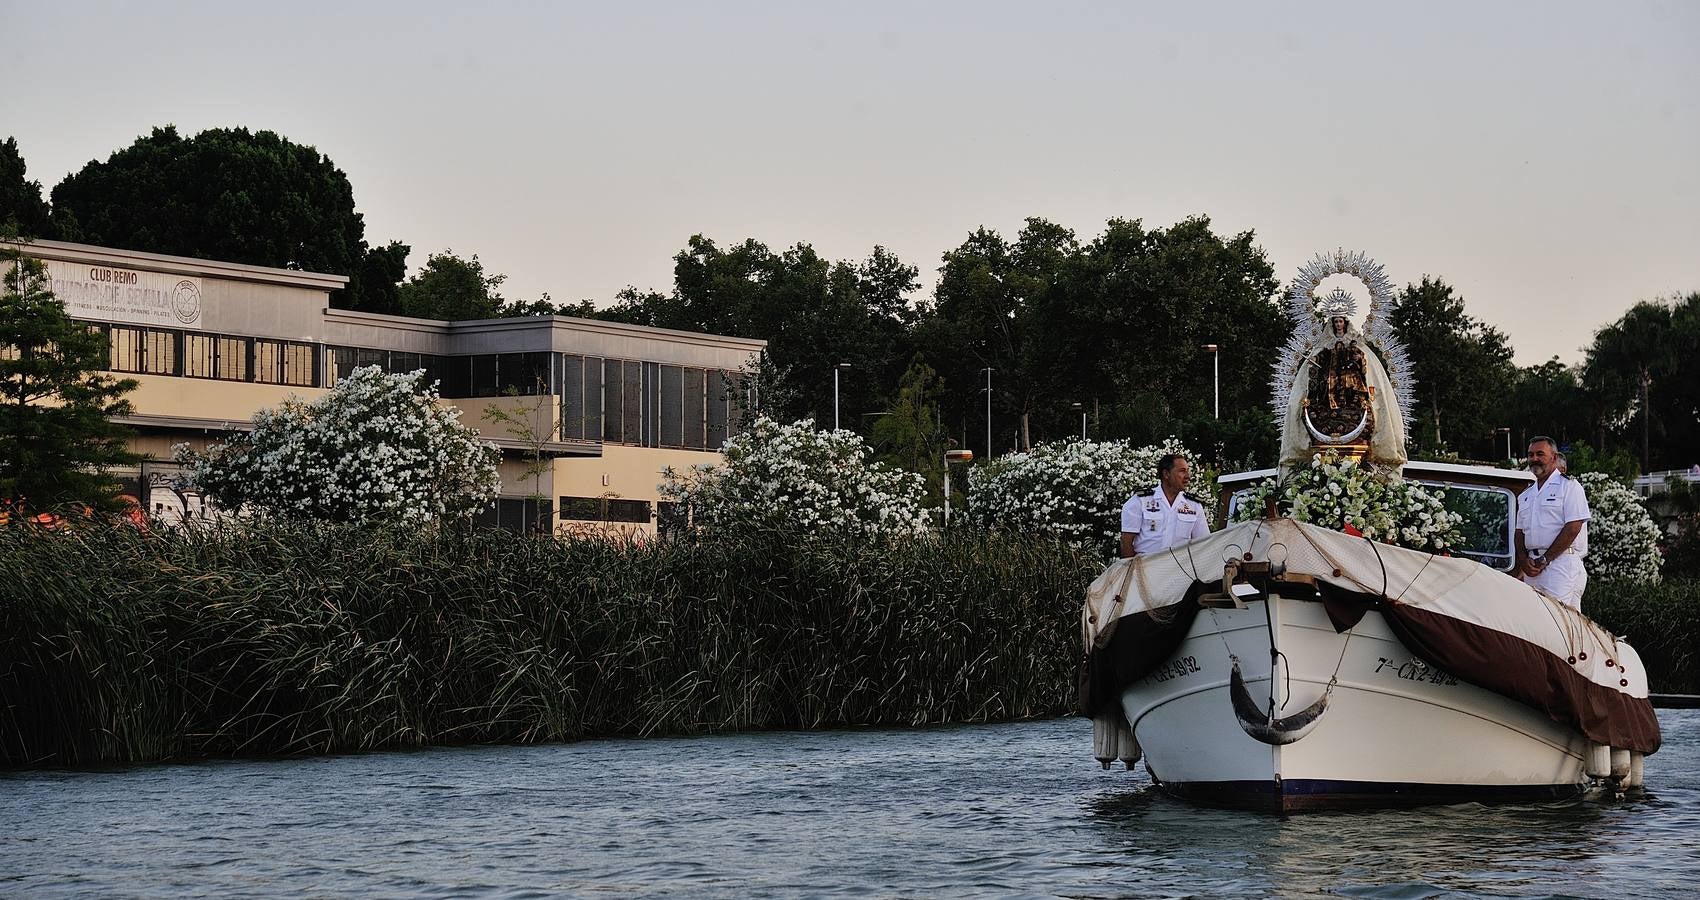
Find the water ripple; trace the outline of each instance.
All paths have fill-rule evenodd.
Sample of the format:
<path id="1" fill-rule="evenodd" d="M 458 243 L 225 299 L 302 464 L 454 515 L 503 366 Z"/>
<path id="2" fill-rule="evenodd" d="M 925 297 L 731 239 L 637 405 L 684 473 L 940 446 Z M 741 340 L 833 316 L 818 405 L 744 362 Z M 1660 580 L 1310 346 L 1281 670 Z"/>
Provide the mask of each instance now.
<path id="1" fill-rule="evenodd" d="M 1101 772 L 1089 756 L 1090 724 L 1079 720 L 938 729 L 755 734 L 523 747 L 472 747 L 300 760 L 232 761 L 83 772 L 0 773 L 0 895 L 249 896 L 274 894 L 535 897 L 629 893 L 689 896 L 1307 896 L 1405 898 L 1470 896 L 1687 897 L 1700 889 L 1700 711 L 1665 711 L 1665 748 L 1648 762 L 1654 797 L 1634 802 L 1579 801 L 1518 806 L 1459 805 L 1399 811 L 1279 817 L 1190 807 L 1154 790 L 1144 772 Z"/>

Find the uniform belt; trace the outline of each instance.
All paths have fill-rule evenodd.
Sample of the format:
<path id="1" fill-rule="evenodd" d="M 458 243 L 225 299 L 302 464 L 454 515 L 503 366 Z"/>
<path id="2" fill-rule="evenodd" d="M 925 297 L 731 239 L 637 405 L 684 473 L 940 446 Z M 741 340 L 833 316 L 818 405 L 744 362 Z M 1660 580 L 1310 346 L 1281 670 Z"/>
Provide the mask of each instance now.
<path id="1" fill-rule="evenodd" d="M 1531 556 L 1546 556 L 1546 548 L 1540 549 L 1532 549 L 1528 551 Z M 1568 547 L 1561 555 L 1566 555 L 1577 554 L 1580 552 L 1574 547 Z"/>

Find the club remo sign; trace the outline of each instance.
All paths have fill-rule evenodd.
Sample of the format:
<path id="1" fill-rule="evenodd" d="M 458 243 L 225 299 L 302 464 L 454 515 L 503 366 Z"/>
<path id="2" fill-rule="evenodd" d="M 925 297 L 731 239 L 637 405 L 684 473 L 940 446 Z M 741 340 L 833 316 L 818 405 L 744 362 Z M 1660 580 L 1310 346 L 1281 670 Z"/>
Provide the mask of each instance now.
<path id="1" fill-rule="evenodd" d="M 77 263 L 49 260 L 47 265 L 54 295 L 63 303 L 69 316 L 85 319 L 146 325 L 167 328 L 201 328 L 202 280 L 197 277 L 128 269 L 99 264 Z"/>

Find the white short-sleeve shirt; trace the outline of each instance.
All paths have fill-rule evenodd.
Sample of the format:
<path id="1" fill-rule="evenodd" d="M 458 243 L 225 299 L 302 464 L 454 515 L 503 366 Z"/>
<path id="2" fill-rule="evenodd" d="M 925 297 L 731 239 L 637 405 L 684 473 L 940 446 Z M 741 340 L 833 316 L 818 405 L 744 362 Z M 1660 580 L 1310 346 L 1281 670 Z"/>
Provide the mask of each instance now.
<path id="1" fill-rule="evenodd" d="M 1561 473 L 1553 472 L 1544 483 L 1527 489 L 1518 497 L 1517 529 L 1524 533 L 1524 546 L 1530 550 L 1545 552 L 1557 538 L 1564 526 L 1570 522 L 1581 521 L 1583 525 L 1580 532 L 1571 546 L 1580 556 L 1587 553 L 1587 522 L 1592 516 L 1581 483 Z"/>
<path id="2" fill-rule="evenodd" d="M 1184 493 L 1178 494 L 1175 503 L 1171 504 L 1159 486 L 1152 492 L 1135 494 L 1123 505 L 1121 531 L 1134 535 L 1134 551 L 1136 555 L 1151 553 L 1180 545 L 1194 539 L 1208 535 L 1210 527 L 1201 503 Z"/>

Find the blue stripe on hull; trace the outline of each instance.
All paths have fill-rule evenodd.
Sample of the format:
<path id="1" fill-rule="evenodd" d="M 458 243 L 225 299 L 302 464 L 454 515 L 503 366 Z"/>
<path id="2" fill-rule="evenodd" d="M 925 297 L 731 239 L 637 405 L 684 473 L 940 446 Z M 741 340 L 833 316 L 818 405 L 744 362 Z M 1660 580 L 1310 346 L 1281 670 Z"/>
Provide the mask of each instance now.
<path id="1" fill-rule="evenodd" d="M 1520 785 L 1426 784 L 1418 783 L 1342 781 L 1319 779 L 1296 779 L 1281 781 L 1234 781 L 1173 783 L 1158 781 L 1158 785 L 1167 792 L 1187 800 L 1201 803 L 1282 812 L 1321 809 L 1411 806 L 1467 802 L 1539 802 L 1568 799 L 1582 796 L 1584 784 Z"/>

